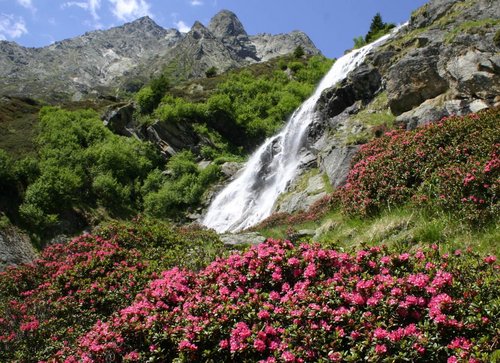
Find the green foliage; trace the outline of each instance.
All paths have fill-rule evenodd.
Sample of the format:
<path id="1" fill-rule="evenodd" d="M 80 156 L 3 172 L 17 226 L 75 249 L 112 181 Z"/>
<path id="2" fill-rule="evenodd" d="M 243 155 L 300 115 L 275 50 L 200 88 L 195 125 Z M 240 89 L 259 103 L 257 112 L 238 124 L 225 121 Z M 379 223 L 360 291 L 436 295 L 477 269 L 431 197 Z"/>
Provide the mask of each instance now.
<path id="1" fill-rule="evenodd" d="M 294 57 L 297 58 L 302 58 L 305 54 L 305 52 L 302 46 L 300 45 L 296 47 L 293 53 Z"/>
<path id="2" fill-rule="evenodd" d="M 395 25 L 391 23 L 384 23 L 381 16 L 378 12 L 372 19 L 369 30 L 365 37 L 366 43 L 370 43 L 376 40 L 389 32 Z"/>
<path id="3" fill-rule="evenodd" d="M 358 36 L 353 39 L 354 44 L 354 48 L 357 49 L 362 47 L 366 45 L 367 44 L 363 36 Z"/>
<path id="4" fill-rule="evenodd" d="M 116 178 L 109 173 L 104 174 L 99 174 L 93 179 L 92 186 L 92 190 L 97 197 L 99 203 L 106 207 L 113 209 L 126 206 L 130 203 L 130 195 L 131 193 L 130 186 L 119 183 Z"/>
<path id="5" fill-rule="evenodd" d="M 206 77 L 209 78 L 215 77 L 217 74 L 217 68 L 214 66 L 210 67 L 205 73 Z"/>
<path id="6" fill-rule="evenodd" d="M 131 212 L 138 209 L 142 203 L 141 185 L 151 171 L 160 165 L 160 157 L 150 144 L 112 134 L 102 123 L 95 112 L 87 110 L 67 111 L 55 108 L 43 108 L 40 114 L 41 118 L 36 145 L 39 157 L 38 162 L 30 158 L 20 160 L 16 165 L 16 172 L 19 179 L 26 187 L 20 213 L 30 228 L 38 232 L 50 230 L 63 214 L 82 206 L 93 207 L 97 205 L 105 207 L 111 214 L 127 210 Z"/>
<path id="7" fill-rule="evenodd" d="M 140 113 L 144 114 L 149 113 L 153 111 L 156 105 L 154 101 L 153 92 L 150 86 L 145 86 L 136 93 L 135 98 Z"/>
<path id="8" fill-rule="evenodd" d="M 206 108 L 204 104 L 191 103 L 181 98 L 176 98 L 170 95 L 165 95 L 162 100 L 161 103 L 154 112 L 154 116 L 160 120 L 167 123 L 174 122 L 180 123 L 185 122 L 195 122 L 198 120 L 203 120 L 206 112 Z"/>
<path id="9" fill-rule="evenodd" d="M 152 80 L 148 86 L 144 87 L 137 93 L 135 98 L 139 108 L 139 112 L 143 114 L 151 113 L 158 105 L 168 89 L 170 87 L 168 78 L 164 73 L 161 76 Z"/>
<path id="10" fill-rule="evenodd" d="M 445 37 L 445 41 L 449 43 L 453 42 L 458 35 L 463 34 L 479 34 L 483 37 L 487 32 L 491 32 L 500 25 L 500 19 L 487 18 L 486 19 L 465 21 L 454 27 L 447 33 Z M 494 44 L 496 41 L 494 35 Z M 498 29 L 497 35 L 500 31 Z M 499 37 L 500 40 L 500 34 Z"/>
<path id="11" fill-rule="evenodd" d="M 144 205 L 146 213 L 156 217 L 179 217 L 179 212 L 185 208 L 199 204 L 201 197 L 208 186 L 219 179 L 220 175 L 220 167 L 214 164 L 209 165 L 205 169 L 201 170 L 196 163 L 194 156 L 191 151 L 184 151 L 173 156 L 169 161 L 167 165 L 167 177 L 161 181 L 157 172 L 149 175 L 145 187 L 149 189 L 150 193 L 145 196 Z"/>
<path id="12" fill-rule="evenodd" d="M 267 70 L 263 73 L 262 67 L 254 70 L 248 69 L 227 74 L 208 98 L 205 102 L 192 103 L 183 98 L 170 95 L 163 96 L 160 104 L 153 112 L 154 117 L 162 122 L 169 123 L 173 122 L 190 125 L 197 124 L 205 125 L 208 129 L 208 133 L 204 131 L 204 135 L 216 136 L 216 145 L 203 145 L 203 156 L 209 158 L 215 158 L 228 151 L 233 152 L 239 147 L 251 148 L 257 143 L 278 130 L 285 122 L 288 117 L 312 91 L 316 84 L 331 66 L 331 61 L 320 56 L 316 56 L 308 59 L 302 59 L 291 58 L 282 65 L 275 64 L 273 71 Z"/>
<path id="13" fill-rule="evenodd" d="M 13 183 L 15 179 L 14 168 L 14 164 L 10 157 L 9 157 L 5 151 L 0 149 L 0 191 L 9 186 Z"/>
<path id="14" fill-rule="evenodd" d="M 389 33 L 391 29 L 395 27 L 395 24 L 391 23 L 387 23 L 383 22 L 382 18 L 380 13 L 376 13 L 376 15 L 372 19 L 369 30 L 364 37 L 360 36 L 353 39 L 355 49 L 359 48 L 376 40 L 388 33 Z"/>

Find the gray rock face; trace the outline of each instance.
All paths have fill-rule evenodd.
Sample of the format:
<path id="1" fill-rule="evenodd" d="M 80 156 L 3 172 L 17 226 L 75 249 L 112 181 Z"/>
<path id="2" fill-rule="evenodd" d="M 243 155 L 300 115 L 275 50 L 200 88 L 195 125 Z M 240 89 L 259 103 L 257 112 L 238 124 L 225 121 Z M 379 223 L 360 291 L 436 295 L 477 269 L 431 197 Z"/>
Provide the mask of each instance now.
<path id="1" fill-rule="evenodd" d="M 500 94 L 500 83 L 498 79 L 500 75 L 500 54 L 495 54 L 491 56 L 487 53 L 473 49 L 469 49 L 466 53 L 450 60 L 447 64 L 446 68 L 451 77 L 457 96 L 463 96 L 474 95 L 484 99 L 490 99 L 499 94 Z"/>
<path id="2" fill-rule="evenodd" d="M 275 212 L 280 212 L 291 213 L 309 208 L 312 205 L 317 201 L 326 196 L 325 187 L 321 173 L 308 177 L 305 181 L 305 188 L 300 188 L 300 185 L 291 185 L 289 192 L 280 198 L 273 210 Z"/>
<path id="3" fill-rule="evenodd" d="M 73 95 L 77 93 L 85 95 L 107 91 L 124 85 L 128 77 L 132 76 L 143 81 L 148 77 L 142 75 L 139 68 L 150 63 L 153 58 L 163 54 L 182 37 L 177 30 L 161 28 L 147 16 L 130 23 L 104 31 L 93 31 L 78 37 L 57 42 L 49 46 L 41 48 L 25 48 L 12 43 L 0 42 L 0 76 L 5 80 L 2 85 L 2 93 L 20 94 L 43 97 L 64 93 Z"/>
<path id="4" fill-rule="evenodd" d="M 38 256 L 29 239 L 29 237 L 12 228 L 8 228 L 0 231 L 0 271 L 4 270 L 7 266 L 31 262 Z"/>
<path id="5" fill-rule="evenodd" d="M 377 69 L 370 65 L 364 63 L 350 73 L 346 79 L 339 84 L 323 92 L 318 103 L 318 108 L 323 115 L 329 118 L 333 117 L 339 114 L 359 100 L 368 100 L 372 98 L 374 94 L 378 91 L 381 85 L 381 77 Z"/>
<path id="6" fill-rule="evenodd" d="M 224 234 L 220 236 L 221 241 L 227 246 L 248 245 L 256 245 L 262 243 L 266 241 L 265 237 L 256 232 L 250 232 L 246 233 L 239 233 L 231 234 L 233 233 Z"/>
<path id="7" fill-rule="evenodd" d="M 135 91 L 148 80 L 151 75 L 161 73 L 166 65 L 171 69 L 174 77 L 185 78 L 205 76 L 205 71 L 211 67 L 216 67 L 219 72 L 232 68 L 267 60 L 274 57 L 291 52 L 300 44 L 308 54 L 318 54 L 319 51 L 305 34 L 298 32 L 288 34 L 255 36 L 249 37 L 236 15 L 229 11 L 224 10 L 213 17 L 208 28 L 197 21 L 186 35 L 174 29 L 164 29 L 147 16 L 118 27 L 90 32 L 78 37 L 57 42 L 49 46 L 41 48 L 24 48 L 12 42 L 0 41 L 0 77 L 2 85 L 0 94 L 21 95 L 46 99 L 71 98 L 75 100 L 102 95 L 116 94 L 117 90 Z"/>
<path id="8" fill-rule="evenodd" d="M 250 40 L 255 47 L 257 57 L 262 61 L 266 61 L 279 55 L 283 55 L 291 53 L 300 45 L 304 50 L 306 54 L 314 55 L 320 53 L 311 40 L 306 34 L 300 31 L 292 31 L 291 33 L 274 35 L 264 33 L 253 36 L 250 36 Z"/>
<path id="9" fill-rule="evenodd" d="M 131 102 L 127 104 L 123 104 L 109 108 L 102 117 L 104 125 L 108 127 L 110 130 L 119 135 L 126 136 L 132 136 L 135 134 L 134 125 L 133 114 L 135 110 L 134 106 Z"/>
<path id="10" fill-rule="evenodd" d="M 358 150 L 360 148 L 356 145 L 342 147 L 342 146 L 332 148 L 320 156 L 320 170 L 326 173 L 332 186 L 336 188 L 344 184 L 345 184 L 350 167 L 352 159 Z"/>
<path id="11" fill-rule="evenodd" d="M 364 140 L 358 136 L 364 132 L 366 127 L 370 127 L 369 122 L 378 122 L 376 117 L 369 117 L 379 111 L 379 116 L 387 116 L 387 107 L 373 110 L 368 107 L 379 95 L 383 95 L 384 102 L 390 109 L 396 123 L 404 124 L 409 129 L 451 115 L 463 115 L 497 105 L 500 100 L 500 48 L 493 40 L 494 34 L 500 30 L 500 7 L 497 2 L 490 0 L 457 1 L 453 0 L 431 0 L 428 4 L 415 11 L 408 26 L 382 46 L 375 49 L 366 57 L 365 61 L 342 82 L 324 91 L 317 105 L 319 116 L 308 131 L 307 147 L 317 158 L 317 164 L 322 172 L 326 173 L 335 188 L 344 184 L 354 156 L 358 149 L 357 140 Z"/>
<path id="12" fill-rule="evenodd" d="M 419 105 L 427 99 L 436 97 L 444 92 L 448 89 L 448 82 L 440 76 L 437 67 L 437 63 L 439 59 L 439 46 L 414 50 L 406 57 L 393 65 L 390 69 L 386 77 L 387 81 L 387 90 L 391 97 L 389 104 L 393 113 L 397 115 L 409 110 L 415 106 Z"/>
<path id="13" fill-rule="evenodd" d="M 430 102 L 431 98 L 442 102 L 441 94 L 448 100 L 465 100 L 468 104 L 480 100 L 486 104 L 492 105 L 494 98 L 500 91 L 500 74 L 499 47 L 494 44 L 493 37 L 499 29 L 500 7 L 497 2 L 490 0 L 458 1 L 447 0 L 433 0 L 414 13 L 406 30 L 397 38 L 392 41 L 384 49 L 398 49 L 397 55 L 388 60 L 388 72 L 382 71 L 392 110 L 395 116 L 422 106 L 428 108 L 434 106 L 439 109 L 438 113 L 446 114 L 446 108 L 441 104 Z M 465 107 L 464 113 L 471 112 L 471 108 Z M 423 117 L 428 117 L 427 113 L 419 111 Z"/>
<path id="14" fill-rule="evenodd" d="M 242 24 L 236 16 L 235 14 L 227 10 L 223 10 L 212 18 L 208 26 L 208 28 L 216 38 L 220 39 L 223 43 L 226 46 L 233 50 L 239 58 L 248 61 L 258 61 L 261 59 L 257 56 L 256 47 L 252 43 Z"/>

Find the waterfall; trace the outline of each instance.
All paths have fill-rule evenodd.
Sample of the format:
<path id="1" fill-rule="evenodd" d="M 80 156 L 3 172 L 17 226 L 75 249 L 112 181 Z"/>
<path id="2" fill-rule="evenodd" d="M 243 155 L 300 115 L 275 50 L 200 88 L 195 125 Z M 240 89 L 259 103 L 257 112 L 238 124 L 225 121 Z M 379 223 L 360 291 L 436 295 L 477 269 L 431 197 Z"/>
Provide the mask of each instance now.
<path id="1" fill-rule="evenodd" d="M 251 226 L 261 221 L 270 215 L 274 204 L 279 195 L 283 192 L 296 175 L 299 166 L 300 152 L 304 146 L 308 127 L 316 117 L 315 106 L 322 92 L 342 80 L 363 61 L 365 57 L 372 49 L 386 40 L 391 35 L 387 35 L 374 42 L 351 52 L 338 59 L 320 83 L 312 96 L 308 99 L 293 113 L 285 127 L 276 135 L 266 140 L 250 157 L 245 166 L 236 179 L 227 185 L 216 197 L 211 204 L 202 222 L 206 226 L 214 229 L 219 232 L 235 232 Z"/>

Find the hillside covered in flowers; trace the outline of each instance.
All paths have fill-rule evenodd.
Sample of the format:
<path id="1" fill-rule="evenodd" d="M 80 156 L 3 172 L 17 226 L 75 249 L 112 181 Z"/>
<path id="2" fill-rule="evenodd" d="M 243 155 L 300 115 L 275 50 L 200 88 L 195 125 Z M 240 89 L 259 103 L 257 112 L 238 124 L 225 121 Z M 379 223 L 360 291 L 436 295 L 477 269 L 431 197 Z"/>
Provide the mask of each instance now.
<path id="1" fill-rule="evenodd" d="M 9 268 L 0 275 L 0 361 L 5 362 L 279 362 L 356 362 L 362 360 L 377 362 L 407 361 L 416 362 L 491 362 L 500 357 L 500 266 L 494 254 L 476 252 L 474 244 L 453 250 L 449 243 L 431 244 L 423 240 L 390 247 L 374 243 L 346 250 L 333 244 L 270 239 L 260 245 L 229 251 L 215 233 L 195 227 L 175 227 L 165 222 L 140 217 L 131 222 L 118 222 L 105 225 L 66 244 L 51 244 L 34 263 Z M 439 215 L 445 212 L 463 221 L 469 230 L 479 235 L 484 228 L 494 229 L 498 222 L 499 158 L 498 110 L 475 115 L 450 118 L 413 131 L 391 131 L 363 147 L 354 161 L 347 185 L 305 213 L 272 216 L 261 226 L 280 225 L 285 227 L 327 215 L 329 210 L 339 208 L 345 216 L 370 220 L 388 208 L 401 206 Z"/>

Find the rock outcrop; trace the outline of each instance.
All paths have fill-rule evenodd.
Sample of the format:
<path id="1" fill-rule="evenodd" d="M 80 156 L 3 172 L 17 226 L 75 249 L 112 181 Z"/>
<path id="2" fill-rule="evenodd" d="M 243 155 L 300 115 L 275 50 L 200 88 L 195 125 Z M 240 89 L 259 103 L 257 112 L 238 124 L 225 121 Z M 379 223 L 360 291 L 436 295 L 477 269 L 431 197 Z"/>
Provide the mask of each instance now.
<path id="1" fill-rule="evenodd" d="M 461 115 L 500 105 L 500 44 L 494 40 L 500 36 L 500 6 L 493 0 L 433 0 L 414 12 L 408 24 L 384 44 L 371 51 L 360 66 L 350 73 L 344 81 L 324 91 L 317 105 L 319 117 L 309 128 L 305 153 L 314 155 L 316 160 L 312 163 L 327 175 L 333 188 L 344 184 L 351 165 L 351 160 L 362 143 L 392 127 L 404 126 L 409 129 L 451 115 Z M 308 204 L 290 206 L 280 200 L 276 206 L 277 210 L 288 210 L 304 209 Z M 307 194 L 305 186 L 301 193 L 295 190 L 293 200 L 298 196 Z"/>
<path id="2" fill-rule="evenodd" d="M 29 96 L 37 98 L 55 100 L 71 98 L 77 100 L 115 94 L 120 91 L 137 91 L 152 75 L 160 73 L 167 67 L 173 77 L 180 79 L 204 76 L 209 68 L 216 67 L 218 72 L 262 61 L 291 52 L 299 45 L 309 54 L 318 54 L 319 51 L 305 34 L 300 32 L 293 32 L 289 34 L 249 36 L 235 14 L 224 9 L 214 16 L 207 27 L 197 21 L 185 35 L 174 29 L 164 29 L 147 16 L 114 28 L 89 32 L 81 36 L 57 42 L 49 46 L 41 48 L 25 48 L 13 42 L 0 41 L 0 75 L 2 85 L 0 94 Z"/>
<path id="3" fill-rule="evenodd" d="M 4 270 L 7 266 L 12 265 L 30 262 L 36 258 L 37 254 L 30 241 L 29 237 L 13 227 L 9 227 L 0 230 L 0 271 Z"/>

